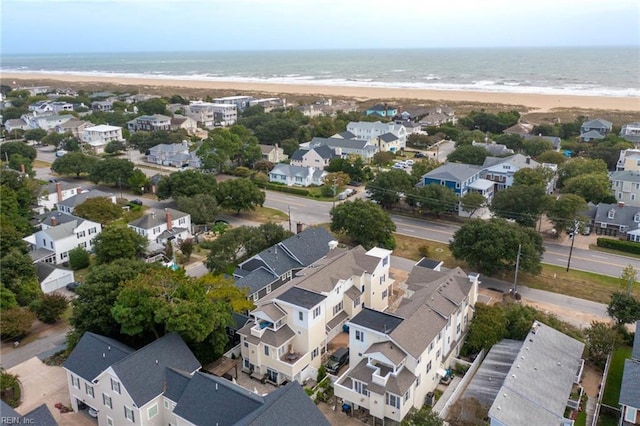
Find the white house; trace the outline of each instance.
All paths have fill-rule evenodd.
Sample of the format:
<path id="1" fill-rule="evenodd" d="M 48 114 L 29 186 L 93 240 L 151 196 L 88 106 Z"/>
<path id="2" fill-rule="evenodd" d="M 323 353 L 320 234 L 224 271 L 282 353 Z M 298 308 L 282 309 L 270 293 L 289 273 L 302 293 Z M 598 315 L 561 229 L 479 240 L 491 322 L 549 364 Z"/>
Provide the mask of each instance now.
<path id="1" fill-rule="evenodd" d="M 116 204 L 116 198 L 115 194 L 111 193 L 107 193 L 99 190 L 92 190 L 81 192 L 76 191 L 76 194 L 65 198 L 64 193 L 61 202 L 60 200 L 56 202 L 56 206 L 57 210 L 71 215 L 74 211 L 77 206 L 83 203 L 87 200 L 91 198 L 103 197 L 109 199 L 112 203 Z"/>
<path id="2" fill-rule="evenodd" d="M 93 251 L 93 241 L 97 235 L 101 233 L 102 225 L 98 223 L 64 213 L 54 211 L 49 214 L 41 224 L 42 228 L 41 230 L 22 239 L 29 245 L 30 250 L 29 254 L 34 262 L 44 262 L 58 264 L 67 263 L 69 259 L 68 252 L 77 247 L 81 247 L 89 251 Z"/>
<path id="3" fill-rule="evenodd" d="M 388 419 L 399 424 L 412 408 L 420 409 L 424 404 L 427 393 L 432 392 L 451 364 L 451 359 L 458 355 L 474 311 L 473 307 L 477 298 L 478 274 L 467 275 L 459 268 L 445 272 L 441 272 L 415 265 L 407 281 L 409 297 L 402 300 L 396 312 L 387 312 L 366 308 L 348 321 L 350 358 L 348 370 L 339 376 L 334 385 L 334 393 L 354 410 L 363 409 L 384 425 Z"/>
<path id="4" fill-rule="evenodd" d="M 323 179 L 328 173 L 321 168 L 297 166 L 279 163 L 269 173 L 269 181 L 276 183 L 283 183 L 289 186 L 300 186 L 305 187 L 313 185 L 320 186 L 324 184 Z"/>
<path id="5" fill-rule="evenodd" d="M 355 135 L 355 139 L 365 140 L 369 141 L 373 144 L 380 144 L 380 151 L 385 151 L 396 152 L 406 147 L 407 133 L 406 129 L 402 124 L 392 123 L 383 123 L 378 121 L 376 122 L 350 122 L 347 126 L 347 131 Z"/>
<path id="6" fill-rule="evenodd" d="M 335 150 L 325 145 L 308 150 L 302 149 L 297 150 L 291 155 L 290 164 L 295 166 L 312 167 L 323 169 L 328 166 L 333 158 L 340 158 L 335 152 Z"/>
<path id="7" fill-rule="evenodd" d="M 622 425 L 636 425 L 640 424 L 640 335 L 640 321 L 636 321 L 634 341 L 630 360 L 626 359 L 625 361 L 619 399 L 619 404 L 621 407 L 621 416 L 620 420 Z"/>
<path id="8" fill-rule="evenodd" d="M 122 128 L 118 126 L 104 125 L 99 125 L 85 128 L 83 132 L 82 141 L 91 147 L 91 148 L 95 154 L 103 153 L 106 144 L 112 141 L 124 141 L 122 134 Z"/>
<path id="9" fill-rule="evenodd" d="M 81 188 L 78 184 L 63 182 L 57 182 L 55 183 L 49 183 L 42 186 L 38 200 L 38 205 L 48 210 L 53 210 L 57 204 L 74 196 L 80 193 Z"/>
<path id="10" fill-rule="evenodd" d="M 73 270 L 66 269 L 57 267 L 49 263 L 38 262 L 36 265 L 36 273 L 42 292 L 46 294 L 53 292 L 61 288 L 74 281 L 74 274 Z"/>
<path id="11" fill-rule="evenodd" d="M 174 209 L 166 208 L 163 210 L 152 208 L 142 217 L 127 224 L 127 226 L 146 238 L 151 242 L 163 244 L 169 241 L 176 240 L 179 242 L 191 237 L 191 215 Z"/>

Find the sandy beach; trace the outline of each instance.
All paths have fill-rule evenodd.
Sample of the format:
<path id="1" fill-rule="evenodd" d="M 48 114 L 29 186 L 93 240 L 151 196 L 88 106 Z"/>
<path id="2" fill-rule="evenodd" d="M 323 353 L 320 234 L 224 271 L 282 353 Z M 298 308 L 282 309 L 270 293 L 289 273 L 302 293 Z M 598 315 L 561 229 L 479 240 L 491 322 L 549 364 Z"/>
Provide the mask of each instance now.
<path id="1" fill-rule="evenodd" d="M 128 86 L 153 87 L 169 87 L 193 89 L 222 90 L 236 90 L 240 92 L 258 92 L 267 94 L 336 96 L 360 100 L 376 99 L 393 101 L 409 99 L 428 102 L 475 102 L 485 104 L 501 104 L 527 107 L 531 111 L 546 112 L 556 108 L 577 108 L 589 110 L 599 110 L 640 111 L 640 98 L 576 96 L 572 95 L 524 94 L 509 93 L 457 91 L 360 87 L 257 83 L 141 78 L 131 78 L 68 74 L 36 73 L 1 73 L 0 79 L 7 84 L 23 81 L 37 81 L 42 84 L 53 83 L 104 83 Z"/>

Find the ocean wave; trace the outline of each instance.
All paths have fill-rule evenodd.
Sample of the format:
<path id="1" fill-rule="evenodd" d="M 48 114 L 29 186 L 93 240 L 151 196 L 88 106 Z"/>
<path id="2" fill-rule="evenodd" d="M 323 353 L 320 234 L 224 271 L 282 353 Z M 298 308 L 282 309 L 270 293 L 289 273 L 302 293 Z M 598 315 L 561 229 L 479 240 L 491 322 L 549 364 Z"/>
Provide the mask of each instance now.
<path id="1" fill-rule="evenodd" d="M 0 72 L 23 74 L 35 73 L 42 74 L 59 74 L 91 77 L 157 79 L 165 80 L 203 81 L 303 85 L 358 87 L 422 90 L 486 92 L 529 94 L 566 95 L 616 97 L 640 97 L 640 88 L 630 88 L 604 87 L 591 84 L 549 85 L 539 85 L 529 82 L 522 84 L 518 82 L 499 82 L 492 80 L 480 80 L 469 82 L 452 83 L 444 82 L 439 78 L 431 79 L 427 78 L 421 82 L 398 82 L 380 81 L 364 78 L 323 78 L 323 76 L 300 75 L 293 77 L 283 76 L 261 77 L 250 77 L 246 76 L 206 74 L 190 72 L 186 74 L 169 74 L 129 73 L 107 72 L 95 70 L 89 71 L 72 71 L 26 70 L 21 67 L 16 69 L 0 68 Z"/>

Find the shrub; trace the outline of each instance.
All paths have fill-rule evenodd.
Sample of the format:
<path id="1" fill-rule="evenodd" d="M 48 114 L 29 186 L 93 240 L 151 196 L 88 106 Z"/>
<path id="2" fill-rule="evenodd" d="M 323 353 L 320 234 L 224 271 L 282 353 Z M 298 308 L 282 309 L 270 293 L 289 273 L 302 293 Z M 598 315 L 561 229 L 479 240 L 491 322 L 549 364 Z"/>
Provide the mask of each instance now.
<path id="1" fill-rule="evenodd" d="M 18 376 L 6 372 L 5 368 L 0 368 L 0 389 L 2 392 L 2 400 L 10 406 L 15 408 L 19 405 L 20 401 L 20 387 L 19 383 Z"/>
<path id="2" fill-rule="evenodd" d="M 69 265 L 72 270 L 76 270 L 83 269 L 89 267 L 90 263 L 90 256 L 89 252 L 82 247 L 79 246 L 69 251 Z"/>
<path id="3" fill-rule="evenodd" d="M 640 244 L 635 242 L 618 240 L 614 239 L 606 238 L 597 238 L 597 246 L 599 247 L 608 248 L 625 252 L 637 254 L 640 254 Z"/>
<path id="4" fill-rule="evenodd" d="M 14 308 L 3 312 L 0 318 L 0 339 L 5 340 L 20 338 L 26 336 L 30 332 L 33 322 L 37 316 L 34 313 L 24 308 Z"/>
<path id="5" fill-rule="evenodd" d="M 430 250 L 429 246 L 425 244 L 418 247 L 418 251 L 421 257 L 428 257 L 429 255 Z"/>
<path id="6" fill-rule="evenodd" d="M 323 364 L 318 368 L 317 379 L 317 383 L 320 383 L 327 375 L 326 369 Z"/>
<path id="7" fill-rule="evenodd" d="M 252 175 L 252 171 L 249 168 L 240 166 L 235 169 L 235 175 L 239 177 L 242 177 L 247 178 Z"/>
<path id="8" fill-rule="evenodd" d="M 62 315 L 68 307 L 68 300 L 64 295 L 56 293 L 42 295 L 37 301 L 32 303 L 31 310 L 35 312 L 38 318 L 42 321 L 49 324 L 55 323 Z"/>

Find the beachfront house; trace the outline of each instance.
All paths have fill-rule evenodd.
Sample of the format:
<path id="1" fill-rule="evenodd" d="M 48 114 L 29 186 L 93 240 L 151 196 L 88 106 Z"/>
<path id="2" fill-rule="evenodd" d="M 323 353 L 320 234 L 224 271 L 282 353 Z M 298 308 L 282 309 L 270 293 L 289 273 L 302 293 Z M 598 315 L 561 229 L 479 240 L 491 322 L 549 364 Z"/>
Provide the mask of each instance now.
<path id="1" fill-rule="evenodd" d="M 235 105 L 237 110 L 240 111 L 250 106 L 250 101 L 255 99 L 251 96 L 247 96 L 240 95 L 236 96 L 231 96 L 216 98 L 212 101 L 217 104 L 222 104 Z"/>
<path id="2" fill-rule="evenodd" d="M 616 171 L 640 171 L 640 149 L 628 149 L 620 151 L 620 155 L 616 165 Z"/>
<path id="3" fill-rule="evenodd" d="M 419 122 L 423 127 L 432 126 L 439 126 L 446 123 L 449 123 L 453 125 L 457 122 L 457 118 L 454 109 L 446 106 L 439 106 L 441 107 L 432 108 L 427 110 L 426 113 Z"/>
<path id="4" fill-rule="evenodd" d="M 403 124 L 398 124 L 393 122 L 389 123 L 375 122 L 361 122 L 350 122 L 347 126 L 346 130 L 355 136 L 354 139 L 366 140 L 378 144 L 379 151 L 398 152 L 406 147 L 407 133 L 406 129 Z"/>
<path id="5" fill-rule="evenodd" d="M 214 103 L 199 101 L 191 101 L 190 105 L 180 105 L 179 108 L 182 109 L 184 115 L 191 118 L 196 121 L 198 125 L 207 128 L 211 128 L 215 126 L 231 126 L 237 122 L 237 113 L 238 109 L 234 103 Z"/>
<path id="6" fill-rule="evenodd" d="M 101 101 L 95 101 L 91 102 L 91 109 L 92 111 L 101 112 L 111 112 L 113 109 L 113 101 L 109 100 L 105 100 Z"/>
<path id="7" fill-rule="evenodd" d="M 629 123 L 622 126 L 621 130 L 619 135 L 628 141 L 632 142 L 636 144 L 640 143 L 640 122 L 632 122 L 634 123 Z"/>
<path id="8" fill-rule="evenodd" d="M 580 140 L 584 142 L 590 142 L 603 139 L 606 135 L 610 133 L 612 129 L 612 123 L 606 120 L 597 118 L 599 119 L 590 120 L 585 122 L 581 125 L 580 132 Z"/>
<path id="9" fill-rule="evenodd" d="M 104 150 L 107 144 L 112 141 L 124 141 L 121 127 L 101 124 L 91 127 L 86 127 L 83 132 L 82 140 L 88 148 L 96 154 L 104 153 Z"/>
<path id="10" fill-rule="evenodd" d="M 324 178 L 328 173 L 321 168 L 297 166 L 289 164 L 278 163 L 269 173 L 269 182 L 278 183 L 282 183 L 288 186 L 297 186 L 306 187 L 314 185 L 315 186 L 320 186 L 324 184 Z"/>
<path id="11" fill-rule="evenodd" d="M 161 114 L 154 114 L 152 115 L 143 115 L 127 122 L 127 127 L 130 132 L 143 131 L 151 132 L 160 131 L 171 131 L 171 118 Z"/>
<path id="12" fill-rule="evenodd" d="M 369 108 L 365 111 L 365 115 L 369 116 L 370 115 L 374 115 L 382 117 L 388 117 L 390 118 L 396 116 L 398 112 L 398 108 L 387 104 L 378 103 Z"/>

